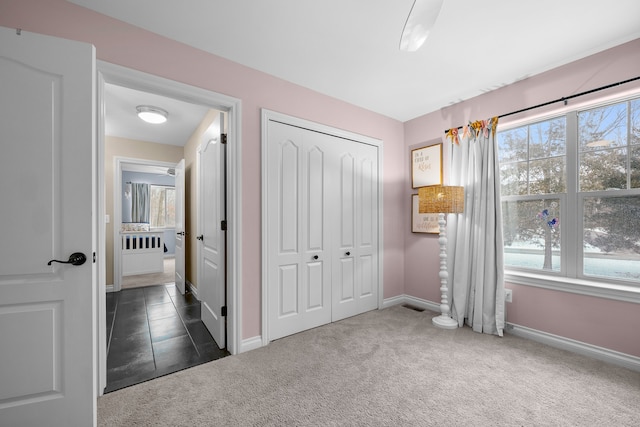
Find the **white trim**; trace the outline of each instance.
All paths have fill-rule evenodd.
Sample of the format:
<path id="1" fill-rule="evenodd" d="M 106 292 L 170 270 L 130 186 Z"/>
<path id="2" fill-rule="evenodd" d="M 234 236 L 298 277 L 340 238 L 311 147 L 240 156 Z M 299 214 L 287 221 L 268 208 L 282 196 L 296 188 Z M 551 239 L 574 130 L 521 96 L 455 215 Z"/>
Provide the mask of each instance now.
<path id="1" fill-rule="evenodd" d="M 523 326 L 507 322 L 504 329 L 505 333 L 517 336 L 547 345 L 599 360 L 636 371 L 640 371 L 640 357 L 627 354 L 560 336 L 537 330 Z M 440 304 L 404 294 L 398 296 L 385 299 L 384 303 L 382 308 L 387 308 L 395 305 L 408 304 L 438 313 L 440 310 Z"/>
<path id="2" fill-rule="evenodd" d="M 197 287 L 187 280 L 185 280 L 185 285 L 197 300 L 201 300 L 198 297 L 198 292 Z"/>
<path id="3" fill-rule="evenodd" d="M 113 175 L 113 213 L 112 218 L 113 230 L 113 269 L 114 291 L 119 292 L 122 288 L 122 263 L 120 239 L 120 229 L 117 225 L 121 224 L 122 218 L 122 195 L 121 191 L 123 166 L 128 165 L 157 166 L 167 168 L 176 167 L 175 163 L 150 160 L 136 158 L 122 157 L 114 156 Z"/>
<path id="4" fill-rule="evenodd" d="M 263 341 L 261 336 L 254 336 L 256 337 L 249 338 L 242 341 L 241 344 L 239 353 L 243 353 L 249 351 L 257 349 L 264 346 Z"/>
<path id="5" fill-rule="evenodd" d="M 262 149 L 261 164 L 261 230 L 261 283 L 262 314 L 261 319 L 261 335 L 262 345 L 266 346 L 269 342 L 268 301 L 268 276 L 267 272 L 268 262 L 268 252 L 267 232 L 269 224 L 265 207 L 265 198 L 267 194 L 267 170 L 268 160 L 266 147 L 269 121 L 273 121 L 310 130 L 377 147 L 378 151 L 378 309 L 382 308 L 384 287 L 383 275 L 384 253 L 384 243 L 383 239 L 384 233 L 383 165 L 384 161 L 383 150 L 383 141 L 378 139 L 307 120 L 262 108 L 261 113 L 261 145 Z"/>
<path id="6" fill-rule="evenodd" d="M 416 307 L 434 312 L 434 315 L 438 315 L 440 312 L 440 304 L 438 303 L 411 296 L 404 294 L 398 296 L 385 299 L 383 304 L 382 309 L 390 307 L 396 305 L 409 304 Z"/>
<path id="7" fill-rule="evenodd" d="M 105 288 L 106 293 L 113 292 L 114 292 L 114 285 L 112 284 L 108 285 L 106 285 Z"/>
<path id="8" fill-rule="evenodd" d="M 528 339 L 557 348 L 573 352 L 578 354 L 637 371 L 640 371 L 640 357 L 630 355 L 590 344 L 563 337 L 507 322 L 505 330 L 506 333 Z"/>
<path id="9" fill-rule="evenodd" d="M 404 304 L 406 301 L 407 296 L 405 294 L 393 297 L 384 299 L 380 307 L 380 309 L 384 309 L 397 305 Z"/>
<path id="10" fill-rule="evenodd" d="M 96 328 L 95 335 L 98 341 L 96 358 L 97 378 L 96 384 L 97 388 L 97 396 L 102 396 L 107 383 L 107 370 L 106 357 L 100 357 L 107 354 L 107 343 L 106 330 L 101 319 L 106 319 L 106 293 L 111 292 L 106 285 L 106 232 L 105 173 L 105 143 L 104 120 L 105 116 L 104 97 L 104 77 L 96 68 L 97 77 L 96 84 L 97 95 L 96 100 L 96 151 L 95 156 L 97 164 L 95 166 L 96 180 L 95 184 L 94 195 L 97 199 L 96 213 L 97 241 L 94 248 L 98 271 L 96 300 L 98 305 L 96 313 L 97 317 L 95 323 Z"/>
<path id="11" fill-rule="evenodd" d="M 564 277 L 520 272 L 510 271 L 505 273 L 504 281 L 508 283 L 537 287 L 557 291 L 621 301 L 635 303 L 640 303 L 640 288 L 636 286 L 628 286 L 617 284 L 602 282 L 595 282 L 581 279 L 577 279 Z"/>
<path id="12" fill-rule="evenodd" d="M 116 65 L 97 60 L 97 69 L 102 77 L 100 84 L 109 83 L 154 93 L 228 112 L 227 135 L 227 195 L 227 219 L 228 223 L 227 238 L 227 305 L 228 309 L 227 324 L 227 349 L 232 354 L 238 354 L 242 331 L 242 218 L 241 214 L 242 202 L 242 136 L 241 131 L 242 103 L 239 99 Z M 106 364 L 106 353 L 101 351 L 98 355 L 98 367 L 102 363 Z M 106 329 L 106 319 L 103 315 L 99 320 L 99 328 Z M 104 153 L 104 143 L 99 146 L 100 153 Z M 114 205 L 114 213 L 120 211 Z M 104 180 L 104 175 L 98 178 Z M 104 251 L 104 246 L 99 249 Z"/>

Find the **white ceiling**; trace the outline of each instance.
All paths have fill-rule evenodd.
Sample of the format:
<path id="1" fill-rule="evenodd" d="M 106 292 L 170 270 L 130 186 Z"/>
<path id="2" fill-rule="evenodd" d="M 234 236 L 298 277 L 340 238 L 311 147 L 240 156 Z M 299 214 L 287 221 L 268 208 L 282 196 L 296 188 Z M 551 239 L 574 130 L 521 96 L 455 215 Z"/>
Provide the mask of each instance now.
<path id="1" fill-rule="evenodd" d="M 105 84 L 105 134 L 109 136 L 115 136 L 129 139 L 174 145 L 184 146 L 203 119 L 209 107 L 196 105 L 161 96 L 110 84 Z M 138 118 L 136 109 L 137 105 L 149 105 L 162 108 L 169 113 L 167 122 L 155 125 L 144 122 Z"/>
<path id="2" fill-rule="evenodd" d="M 439 17 L 424 46 L 415 53 L 402 52 L 398 49 L 401 31 L 414 0 L 182 0 L 178 2 L 160 2 L 156 0 L 70 0 L 80 5 L 181 42 L 398 120 L 405 121 L 640 37 L 640 0 L 542 0 L 530 1 L 498 0 L 445 0 Z"/>

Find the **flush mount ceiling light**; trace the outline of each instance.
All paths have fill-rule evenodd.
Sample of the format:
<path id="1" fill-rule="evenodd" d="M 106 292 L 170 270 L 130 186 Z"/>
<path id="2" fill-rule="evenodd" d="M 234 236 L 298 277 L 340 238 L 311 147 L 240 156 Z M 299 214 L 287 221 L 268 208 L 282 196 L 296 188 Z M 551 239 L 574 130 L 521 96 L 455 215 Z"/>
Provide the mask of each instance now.
<path id="1" fill-rule="evenodd" d="M 401 36 L 400 45 L 400 50 L 409 52 L 413 52 L 420 48 L 427 38 L 440 12 L 444 0 L 415 0 L 406 22 Z"/>
<path id="2" fill-rule="evenodd" d="M 146 122 L 154 124 L 160 124 L 166 122 L 168 116 L 168 112 L 160 108 L 152 106 L 145 105 L 141 105 L 136 107 L 138 117 Z"/>

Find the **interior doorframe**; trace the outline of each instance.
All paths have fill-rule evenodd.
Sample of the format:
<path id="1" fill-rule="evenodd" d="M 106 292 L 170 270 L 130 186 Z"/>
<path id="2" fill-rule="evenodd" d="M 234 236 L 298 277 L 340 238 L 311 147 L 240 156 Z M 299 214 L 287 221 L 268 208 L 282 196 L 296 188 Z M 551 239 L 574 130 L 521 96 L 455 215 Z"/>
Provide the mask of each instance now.
<path id="1" fill-rule="evenodd" d="M 261 260 L 262 304 L 262 327 L 261 332 L 262 346 L 266 346 L 270 342 L 269 333 L 269 312 L 268 259 L 268 228 L 269 220 L 265 203 L 267 195 L 268 169 L 267 147 L 268 141 L 268 121 L 274 121 L 288 125 L 298 127 L 317 132 L 375 146 L 378 150 L 378 231 L 378 309 L 382 308 L 384 297 L 383 292 L 384 284 L 383 275 L 384 253 L 384 228 L 383 169 L 383 141 L 378 139 L 292 116 L 262 108 L 261 113 L 261 147 L 262 151 L 261 166 L 262 171 L 261 182 L 261 196 L 262 204 L 261 211 L 262 245 L 261 250 L 262 256 Z"/>
<path id="2" fill-rule="evenodd" d="M 176 167 L 176 163 L 166 162 L 135 158 L 115 157 L 113 184 L 113 217 L 111 222 L 113 223 L 113 248 L 114 282 L 112 291 L 117 292 L 122 289 L 122 267 L 121 248 L 119 248 L 120 236 L 120 229 L 114 225 L 122 223 L 122 175 L 124 166 L 129 165 L 152 166 L 158 166 L 166 168 Z"/>
<path id="3" fill-rule="evenodd" d="M 98 287 L 99 301 L 96 337 L 99 341 L 96 357 L 98 383 L 98 395 L 102 395 L 106 384 L 106 253 L 105 223 L 106 213 L 104 190 L 105 181 L 104 168 L 105 137 L 104 132 L 104 85 L 108 83 L 153 93 L 227 112 L 227 219 L 228 223 L 227 236 L 228 245 L 226 262 L 227 274 L 227 350 L 232 354 L 236 354 L 241 350 L 242 312 L 241 298 L 242 294 L 242 227 L 241 216 L 242 198 L 241 125 L 242 100 L 211 91 L 102 61 L 97 61 L 98 99 L 98 153 L 97 157 L 99 174 L 95 191 L 99 196 L 97 221 L 99 233 L 98 239 L 100 281 Z"/>

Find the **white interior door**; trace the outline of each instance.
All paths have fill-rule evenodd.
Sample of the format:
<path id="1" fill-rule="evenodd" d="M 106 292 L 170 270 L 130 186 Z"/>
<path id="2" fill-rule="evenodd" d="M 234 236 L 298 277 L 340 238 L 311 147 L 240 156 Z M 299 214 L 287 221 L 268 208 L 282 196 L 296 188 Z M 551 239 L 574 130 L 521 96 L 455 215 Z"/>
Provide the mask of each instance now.
<path id="1" fill-rule="evenodd" d="M 185 295 L 185 238 L 186 234 L 185 229 L 185 176 L 185 160 L 183 159 L 175 166 L 175 229 L 176 233 L 175 252 L 175 284 L 181 294 Z"/>
<path id="2" fill-rule="evenodd" d="M 328 231 L 332 225 L 328 219 L 330 207 L 327 202 L 331 189 L 329 185 L 331 148 L 322 134 L 276 122 L 271 120 L 268 125 L 269 144 L 267 149 L 268 166 L 266 205 L 269 222 L 267 233 L 268 296 L 269 338 L 274 339 L 331 322 L 331 260 L 327 253 L 330 236 Z"/>
<path id="3" fill-rule="evenodd" d="M 2 149 L 0 157 L 0 249 L 0 426 L 49 426 L 94 425 L 96 410 L 94 318 L 97 294 L 93 260 L 94 236 L 93 168 L 95 164 L 95 51 L 92 45 L 23 32 L 18 36 L 15 30 L 0 27 L 0 138 Z M 76 251 L 86 255 L 87 261 L 81 265 L 47 263 L 51 260 L 68 260 Z"/>
<path id="4" fill-rule="evenodd" d="M 220 348 L 226 348 L 226 316 L 223 312 L 223 308 L 226 304 L 226 286 L 225 273 L 226 251 L 226 233 L 221 224 L 226 219 L 225 210 L 225 178 L 226 174 L 225 153 L 225 145 L 221 143 L 224 129 L 224 114 L 220 113 L 216 119 L 205 133 L 205 137 L 200 148 L 199 180 L 200 186 L 200 233 L 198 237 L 200 258 L 198 264 L 199 271 L 198 290 L 198 295 L 201 302 L 201 319 Z"/>
<path id="5" fill-rule="evenodd" d="M 333 235 L 332 244 L 332 322 L 377 308 L 378 302 L 378 188 L 378 149 L 370 145 L 341 140 L 333 137 L 335 141 L 332 146 L 336 157 L 336 170 L 332 175 L 335 179 L 332 195 L 333 216 L 331 222 L 338 225 L 332 228 Z"/>

